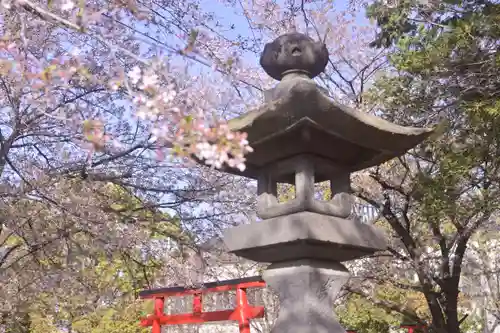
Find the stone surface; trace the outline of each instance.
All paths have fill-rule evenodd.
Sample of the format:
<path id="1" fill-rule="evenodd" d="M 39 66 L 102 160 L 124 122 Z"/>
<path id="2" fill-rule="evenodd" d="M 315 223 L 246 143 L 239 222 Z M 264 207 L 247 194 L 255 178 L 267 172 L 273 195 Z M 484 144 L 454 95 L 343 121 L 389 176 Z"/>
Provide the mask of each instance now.
<path id="1" fill-rule="evenodd" d="M 342 287 L 350 277 L 346 268 L 342 264 L 332 262 L 312 260 L 300 260 L 273 264 L 263 273 L 263 278 L 270 287 L 278 294 L 280 301 L 280 309 L 279 314 L 271 333 L 342 333 L 346 332 L 339 323 L 333 311 L 333 302 Z"/>
<path id="2" fill-rule="evenodd" d="M 227 229 L 224 233 L 224 241 L 229 251 L 241 257 L 259 262 L 277 262 L 298 259 L 317 259 L 343 262 L 363 257 L 387 248 L 386 240 L 382 233 L 373 226 L 362 223 L 356 220 L 348 220 L 310 212 L 301 212 L 294 214 L 274 218 L 259 222 L 243 225 Z"/>
<path id="3" fill-rule="evenodd" d="M 285 74 L 293 72 L 301 72 L 312 78 L 323 72 L 328 62 L 329 58 L 327 47 L 324 43 L 318 42 L 303 34 L 294 32 L 296 33 L 288 33 L 280 36 L 271 43 L 266 44 L 261 56 L 260 63 L 267 74 L 277 80 L 281 80 Z"/>
<path id="4" fill-rule="evenodd" d="M 327 201 L 323 200 L 319 200 L 315 198 L 315 178 L 317 173 L 317 169 L 322 170 L 323 165 L 328 165 L 328 161 L 324 164 L 315 160 L 308 155 L 300 155 L 292 159 L 280 163 L 272 164 L 273 168 L 268 168 L 268 170 L 262 170 L 261 177 L 258 178 L 257 214 L 260 218 L 267 219 L 300 212 L 307 211 L 344 218 L 350 215 L 352 208 L 352 201 L 349 194 L 347 193 L 350 189 L 348 172 L 343 174 L 332 172 L 332 177 L 331 184 L 333 184 L 332 191 L 334 195 L 332 199 Z M 277 197 L 277 183 L 275 179 L 286 179 L 289 174 L 294 175 L 295 181 L 295 198 L 283 203 L 279 203 Z M 340 185 L 336 179 L 342 179 L 344 184 Z"/>

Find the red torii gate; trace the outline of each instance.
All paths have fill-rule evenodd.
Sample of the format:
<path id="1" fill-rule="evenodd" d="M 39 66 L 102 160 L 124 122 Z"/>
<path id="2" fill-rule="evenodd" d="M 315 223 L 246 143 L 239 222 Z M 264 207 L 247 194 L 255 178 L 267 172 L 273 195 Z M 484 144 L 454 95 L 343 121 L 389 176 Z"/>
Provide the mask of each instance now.
<path id="1" fill-rule="evenodd" d="M 228 321 L 233 321 L 238 322 L 240 333 L 250 333 L 250 319 L 264 318 L 265 310 L 263 306 L 253 306 L 248 303 L 247 293 L 247 289 L 254 288 L 264 288 L 267 286 L 260 276 L 245 278 L 228 280 L 217 282 L 205 283 L 202 288 L 193 288 L 175 287 L 146 290 L 140 292 L 139 296 L 143 299 L 150 299 L 154 300 L 154 313 L 141 320 L 141 326 L 146 327 L 152 327 L 152 333 L 161 333 L 161 327 L 165 326 L 187 324 L 200 324 L 209 322 Z M 204 294 L 231 291 L 236 290 L 236 303 L 234 309 L 205 312 L 202 305 Z M 192 310 L 190 313 L 175 314 L 164 314 L 165 299 L 171 297 L 188 296 L 193 295 Z M 425 328 L 417 325 L 401 325 L 400 328 L 407 328 L 409 333 L 414 333 L 414 329 Z M 347 333 L 355 333 L 358 331 L 352 330 L 347 330 Z"/>
<path id="2" fill-rule="evenodd" d="M 266 285 L 260 276 L 246 278 L 229 280 L 204 284 L 202 288 L 191 288 L 175 287 L 141 291 L 139 296 L 144 299 L 154 299 L 154 313 L 141 320 L 141 326 L 146 327 L 152 327 L 152 333 L 161 333 L 161 326 L 166 325 L 195 324 L 222 321 L 238 321 L 240 333 L 250 333 L 250 319 L 263 318 L 265 311 L 263 306 L 253 306 L 248 303 L 247 293 L 247 289 L 252 288 L 264 288 Z M 236 303 L 234 309 L 207 312 L 203 311 L 202 303 L 204 294 L 211 293 L 231 291 L 236 290 Z M 190 313 L 176 314 L 169 315 L 164 313 L 165 298 L 193 295 L 192 311 Z"/>

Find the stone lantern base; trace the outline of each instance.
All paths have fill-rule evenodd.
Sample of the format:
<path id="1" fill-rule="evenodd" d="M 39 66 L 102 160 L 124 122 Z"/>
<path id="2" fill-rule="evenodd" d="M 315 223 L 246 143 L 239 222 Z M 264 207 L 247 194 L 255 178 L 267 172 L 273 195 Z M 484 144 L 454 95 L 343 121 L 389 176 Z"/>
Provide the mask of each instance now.
<path id="1" fill-rule="evenodd" d="M 342 287 L 347 281 L 349 277 L 349 273 L 345 267 L 339 263 L 326 261 L 303 259 L 272 264 L 264 273 L 263 278 L 272 289 L 277 292 L 280 300 L 280 312 L 271 333 L 345 333 L 345 329 L 340 325 L 333 311 L 332 304 Z"/>
<path id="2" fill-rule="evenodd" d="M 244 258 L 260 262 L 270 262 L 271 264 L 263 274 L 263 278 L 272 289 L 277 292 L 280 299 L 280 312 L 272 333 L 341 333 L 346 332 L 339 323 L 333 311 L 333 301 L 349 277 L 349 272 L 340 262 L 356 259 L 386 248 L 386 242 L 381 232 L 374 227 L 355 220 L 351 220 L 305 211 L 232 228 L 225 231 L 224 240 L 230 252 Z"/>

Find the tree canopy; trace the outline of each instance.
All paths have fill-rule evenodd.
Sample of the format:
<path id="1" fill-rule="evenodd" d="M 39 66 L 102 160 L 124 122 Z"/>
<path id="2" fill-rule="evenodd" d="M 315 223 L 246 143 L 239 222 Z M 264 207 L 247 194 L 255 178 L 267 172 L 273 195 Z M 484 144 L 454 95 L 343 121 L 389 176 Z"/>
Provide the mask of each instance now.
<path id="1" fill-rule="evenodd" d="M 377 22 L 379 29 L 372 46 L 391 48 L 389 58 L 393 69 L 376 83 L 368 94 L 383 112 L 384 117 L 404 123 L 421 125 L 441 123 L 439 134 L 406 156 L 376 170 L 366 172 L 366 181 L 373 185 L 377 192 L 361 189 L 360 195 L 379 208 L 394 237 L 393 258 L 399 262 L 398 267 L 407 267 L 416 273 L 414 282 L 406 281 L 401 287 L 421 292 L 425 297 L 428 308 L 428 320 L 436 332 L 464 332 L 464 313 L 470 313 L 462 302 L 468 295 L 461 279 L 469 273 L 468 244 L 481 233 L 498 230 L 498 113 L 495 108 L 498 102 L 498 23 L 499 5 L 489 1 L 442 1 L 438 2 L 400 1 L 393 7 L 376 0 L 366 11 Z"/>

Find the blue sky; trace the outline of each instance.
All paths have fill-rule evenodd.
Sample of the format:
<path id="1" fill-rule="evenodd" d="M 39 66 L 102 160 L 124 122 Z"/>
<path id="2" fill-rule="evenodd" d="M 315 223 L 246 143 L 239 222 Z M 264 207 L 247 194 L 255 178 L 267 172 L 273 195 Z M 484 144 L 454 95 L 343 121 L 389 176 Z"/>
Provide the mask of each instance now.
<path id="1" fill-rule="evenodd" d="M 235 30 L 225 32 L 225 35 L 231 38 L 236 38 L 239 33 L 244 36 L 248 36 L 252 33 L 249 27 L 248 22 L 244 15 L 240 14 L 242 10 L 240 6 L 230 7 L 216 0 L 201 0 L 201 7 L 204 11 L 216 13 L 215 14 L 222 24 L 227 26 L 234 23 Z M 355 17 L 355 24 L 361 26 L 368 25 L 369 21 L 365 16 L 364 11 Z M 333 3 L 339 10 L 343 10 L 347 9 L 350 0 L 337 0 Z M 248 64 L 253 65 L 258 65 L 258 57 L 248 54 L 244 57 L 244 61 Z M 283 4 L 285 0 L 278 0 L 278 4 Z M 173 36 L 172 42 L 176 39 Z"/>

